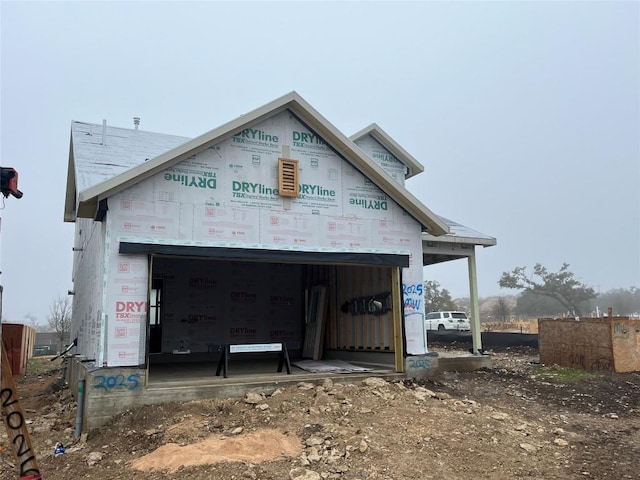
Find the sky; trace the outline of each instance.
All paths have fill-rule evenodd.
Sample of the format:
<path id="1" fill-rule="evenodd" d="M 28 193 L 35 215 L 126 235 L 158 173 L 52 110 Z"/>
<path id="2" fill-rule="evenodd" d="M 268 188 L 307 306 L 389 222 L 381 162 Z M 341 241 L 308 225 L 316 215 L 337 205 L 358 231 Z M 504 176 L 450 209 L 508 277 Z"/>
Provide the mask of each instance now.
<path id="1" fill-rule="evenodd" d="M 71 121 L 79 121 L 133 128 L 133 117 L 141 117 L 140 130 L 195 137 L 294 90 L 347 136 L 375 122 L 426 167 L 423 173 L 407 181 L 407 188 L 432 211 L 497 239 L 497 246 L 477 250 L 478 292 L 481 297 L 515 294 L 497 286 L 502 272 L 539 263 L 556 272 L 566 261 L 577 279 L 601 292 L 640 285 L 640 2 L 212 2 L 0 2 L 0 165 L 17 169 L 23 198 L 0 200 L 0 283 L 3 287 L 2 318 L 21 323 L 28 314 L 45 324 L 52 302 L 72 289 L 72 252 L 74 224 L 63 222 Z M 470 295 L 465 259 L 425 268 L 425 279 L 437 281 L 456 298 Z"/>

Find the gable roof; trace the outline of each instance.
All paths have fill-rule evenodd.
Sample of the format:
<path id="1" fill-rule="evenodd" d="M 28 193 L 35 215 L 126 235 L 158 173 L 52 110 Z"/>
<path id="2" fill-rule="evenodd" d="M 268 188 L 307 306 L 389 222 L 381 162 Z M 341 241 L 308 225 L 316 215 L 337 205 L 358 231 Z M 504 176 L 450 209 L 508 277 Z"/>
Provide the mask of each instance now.
<path id="1" fill-rule="evenodd" d="M 189 138 L 107 126 L 105 121 L 102 126 L 81 122 L 72 122 L 64 221 L 74 221 L 76 213 L 74 209 L 78 193 L 100 184 L 162 153 L 186 142 Z M 92 211 L 87 215 L 78 212 L 78 217 L 91 216 Z M 80 205 L 80 209 L 85 210 L 84 205 Z"/>
<path id="2" fill-rule="evenodd" d="M 448 233 L 448 226 L 405 188 L 398 183 L 364 153 L 361 149 L 314 109 L 297 92 L 292 92 L 197 137 L 186 141 L 181 137 L 169 136 L 159 145 L 150 145 L 157 134 L 132 130 L 126 135 L 119 129 L 107 129 L 110 134 L 102 144 L 93 139 L 92 150 L 99 150 L 105 157 L 89 152 L 90 159 L 80 158 L 76 148 L 82 145 L 80 124 L 76 122 L 72 128 L 64 221 L 74 221 L 76 217 L 95 218 L 100 201 L 172 166 L 280 112 L 288 110 L 310 129 L 316 133 L 341 156 L 370 180 L 389 197 L 394 200 L 433 235 L 442 235 Z M 96 185 L 86 179 L 86 172 L 78 172 L 78 167 L 94 161 L 94 157 L 111 167 L 111 172 L 120 171 L 110 178 L 100 178 Z M 137 151 L 123 151 L 132 139 L 140 142 L 139 134 L 145 135 L 146 144 Z M 105 147 L 109 149 L 112 142 L 123 159 L 116 157 L 119 167 L 115 168 L 113 153 L 105 154 Z M 97 137 L 102 138 L 102 133 L 96 132 Z"/>
<path id="3" fill-rule="evenodd" d="M 477 246 L 488 247 L 495 246 L 497 242 L 496 238 L 484 234 L 446 218 L 440 217 L 450 228 L 450 233 L 440 236 L 434 236 L 428 233 L 422 232 L 422 261 L 425 266 L 463 258 L 467 258 L 473 255 L 473 247 Z"/>
<path id="4" fill-rule="evenodd" d="M 407 171 L 405 175 L 405 180 L 425 171 L 423 165 L 419 162 L 403 148 L 397 142 L 375 123 L 372 124 L 357 132 L 349 137 L 354 143 L 369 135 L 384 147 L 402 163 L 407 167 Z"/>

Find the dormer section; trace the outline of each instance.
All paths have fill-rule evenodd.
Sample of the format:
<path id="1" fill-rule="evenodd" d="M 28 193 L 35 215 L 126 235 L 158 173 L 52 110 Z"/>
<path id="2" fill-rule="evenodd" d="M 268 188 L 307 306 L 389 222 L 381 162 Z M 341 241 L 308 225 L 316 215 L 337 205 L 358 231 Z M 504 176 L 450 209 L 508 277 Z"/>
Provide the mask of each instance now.
<path id="1" fill-rule="evenodd" d="M 424 171 L 424 167 L 412 156 L 405 150 L 391 137 L 378 126 L 374 123 L 351 136 L 350 139 L 374 161 L 379 166 L 384 170 L 397 182 L 404 187 L 405 180 Z"/>

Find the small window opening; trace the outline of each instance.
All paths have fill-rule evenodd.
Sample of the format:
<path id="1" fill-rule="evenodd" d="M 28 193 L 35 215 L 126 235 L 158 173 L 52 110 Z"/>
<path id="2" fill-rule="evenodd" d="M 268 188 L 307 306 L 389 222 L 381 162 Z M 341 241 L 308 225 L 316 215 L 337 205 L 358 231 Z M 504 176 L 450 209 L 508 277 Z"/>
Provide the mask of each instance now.
<path id="1" fill-rule="evenodd" d="M 161 279 L 154 279 L 152 282 L 152 288 L 150 294 L 150 307 L 149 311 L 150 315 L 150 326 L 160 326 L 161 324 L 162 293 L 162 283 L 163 283 Z"/>
<path id="2" fill-rule="evenodd" d="M 163 280 L 159 278 L 157 279 L 153 279 L 150 292 L 149 317 L 149 354 L 158 354 L 162 352 L 162 313 L 163 291 Z"/>

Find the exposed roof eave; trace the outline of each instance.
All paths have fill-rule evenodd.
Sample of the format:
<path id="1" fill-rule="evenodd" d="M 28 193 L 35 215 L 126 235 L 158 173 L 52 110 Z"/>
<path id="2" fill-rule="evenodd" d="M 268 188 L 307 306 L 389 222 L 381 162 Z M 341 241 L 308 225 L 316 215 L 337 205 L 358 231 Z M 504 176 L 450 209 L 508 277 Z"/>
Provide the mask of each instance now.
<path id="1" fill-rule="evenodd" d="M 473 257 L 476 246 L 489 247 L 497 244 L 496 239 L 474 231 L 459 224 L 453 224 L 454 229 L 462 227 L 459 232 L 454 231 L 449 234 L 441 236 L 434 236 L 427 233 L 422 233 L 422 261 L 424 266 L 431 265 L 454 260 Z M 445 220 L 451 228 L 453 223 L 449 220 Z"/>
<path id="2" fill-rule="evenodd" d="M 454 244 L 470 245 L 488 247 L 497 245 L 497 241 L 496 238 L 463 237 L 459 237 L 451 235 L 434 236 L 427 233 L 422 233 L 422 241 L 425 242 L 433 241 L 434 242 Z"/>
<path id="3" fill-rule="evenodd" d="M 443 235 L 449 232 L 448 226 L 407 190 L 392 179 L 383 169 L 373 162 L 347 137 L 337 129 L 295 92 L 291 92 L 259 108 L 237 118 L 219 127 L 192 139 L 141 164 L 79 193 L 78 197 L 77 216 L 94 216 L 98 202 L 192 156 L 197 153 L 230 137 L 242 130 L 269 117 L 288 109 L 322 137 L 335 150 L 342 155 L 356 168 L 369 178 L 386 194 L 400 205 L 433 235 Z"/>
<path id="4" fill-rule="evenodd" d="M 81 192 L 79 196 L 79 204 L 95 199 L 98 201 L 106 198 L 120 191 L 138 183 L 142 180 L 162 171 L 188 158 L 196 153 L 233 135 L 247 126 L 248 121 L 255 123 L 287 108 L 283 107 L 278 110 L 265 108 L 273 104 L 269 104 L 253 112 L 252 118 L 248 120 L 247 116 L 241 116 L 217 128 L 190 140 L 185 143 L 116 176 Z"/>
<path id="5" fill-rule="evenodd" d="M 77 192 L 75 174 L 75 165 L 73 147 L 73 136 L 71 133 L 69 152 L 69 157 L 67 175 L 67 183 L 65 199 L 64 214 L 64 222 L 74 222 L 76 218 L 76 194 Z"/>
<path id="6" fill-rule="evenodd" d="M 445 217 L 437 216 L 449 227 L 449 233 L 442 236 L 435 236 L 431 235 L 427 232 L 422 234 L 423 249 L 430 242 L 462 246 L 462 248 L 475 245 L 486 247 L 497 245 L 497 239 L 477 231 Z"/>

